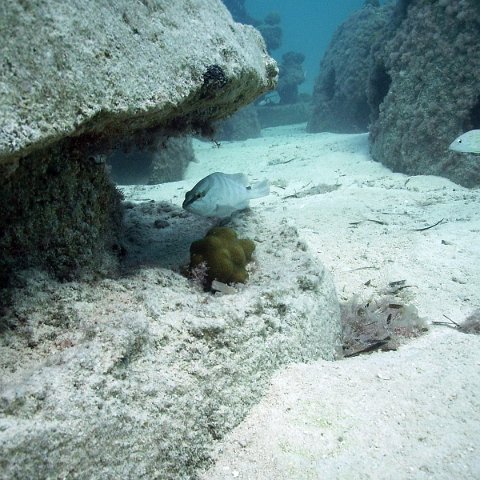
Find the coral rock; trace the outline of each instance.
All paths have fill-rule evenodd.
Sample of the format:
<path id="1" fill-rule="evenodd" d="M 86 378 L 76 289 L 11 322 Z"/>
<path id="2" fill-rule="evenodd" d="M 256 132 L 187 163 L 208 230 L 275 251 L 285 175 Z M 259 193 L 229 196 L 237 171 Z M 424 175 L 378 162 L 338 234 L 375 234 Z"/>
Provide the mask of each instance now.
<path id="1" fill-rule="evenodd" d="M 245 267 L 250 260 L 255 247 L 254 242 L 248 239 L 238 239 L 236 232 L 230 228 L 224 227 L 214 227 L 208 231 L 206 236 L 203 239 L 193 242 L 190 248 L 191 258 L 189 269 L 191 271 L 200 268 L 206 268 L 205 277 L 205 282 L 206 286 L 210 286 L 212 281 L 216 280 L 226 284 L 235 283 L 244 283 L 248 278 L 248 274 Z"/>

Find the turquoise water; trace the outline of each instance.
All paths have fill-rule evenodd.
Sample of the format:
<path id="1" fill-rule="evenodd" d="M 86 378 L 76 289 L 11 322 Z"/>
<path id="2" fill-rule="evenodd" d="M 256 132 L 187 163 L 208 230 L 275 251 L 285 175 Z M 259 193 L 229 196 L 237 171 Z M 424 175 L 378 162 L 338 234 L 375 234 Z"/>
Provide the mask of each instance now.
<path id="1" fill-rule="evenodd" d="M 268 13 L 275 11 L 281 15 L 281 25 L 283 36 L 282 44 L 279 49 L 273 51 L 272 55 L 277 61 L 281 60 L 282 54 L 288 51 L 295 51 L 303 53 L 306 57 L 304 64 L 306 75 L 306 81 L 299 87 L 301 92 L 311 93 L 313 88 L 314 80 L 318 74 L 320 61 L 336 29 L 350 14 L 364 5 L 364 0 L 301 0 L 297 1 L 291 0 L 246 0 L 245 5 L 247 10 L 252 17 L 262 20 Z"/>

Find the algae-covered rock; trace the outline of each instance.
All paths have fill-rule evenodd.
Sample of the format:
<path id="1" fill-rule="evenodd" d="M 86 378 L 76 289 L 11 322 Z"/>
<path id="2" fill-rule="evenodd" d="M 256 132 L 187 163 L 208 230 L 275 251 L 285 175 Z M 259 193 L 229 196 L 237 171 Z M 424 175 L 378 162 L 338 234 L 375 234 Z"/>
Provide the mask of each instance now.
<path id="1" fill-rule="evenodd" d="M 0 181 L 0 287 L 8 282 L 10 272 L 37 265 L 53 273 L 60 279 L 72 279 L 85 275 L 109 273 L 115 266 L 116 256 L 122 251 L 119 242 L 122 220 L 121 195 L 108 177 L 103 156 L 87 156 L 66 141 L 49 148 L 31 154 L 27 159 L 19 161 L 13 174 Z"/>
<path id="2" fill-rule="evenodd" d="M 277 90 L 279 95 L 281 104 L 296 104 L 299 100 L 298 88 L 305 80 L 305 72 L 302 64 L 304 63 L 305 57 L 302 53 L 290 51 L 282 54 L 282 62 L 280 66 L 279 79 Z"/>
<path id="3" fill-rule="evenodd" d="M 370 120 L 371 111 L 368 99 L 367 88 L 372 65 L 371 58 L 371 50 L 377 43 L 384 42 L 388 38 L 386 33 L 392 9 L 391 5 L 377 7 L 366 5 L 361 9 L 354 13 L 343 23 L 336 30 L 320 65 L 320 72 L 315 84 L 313 96 L 313 111 L 307 127 L 309 132 L 318 132 L 325 131 L 343 133 L 354 133 L 367 131 Z"/>
<path id="4" fill-rule="evenodd" d="M 322 61 L 314 93 L 314 111 L 307 128 L 310 132 L 329 131 L 350 133 L 369 130 L 372 157 L 393 170 L 410 175 L 440 175 L 468 187 L 480 186 L 480 165 L 475 155 L 450 152 L 448 146 L 460 133 L 480 128 L 480 49 L 480 3 L 476 0 L 442 0 L 427 2 L 420 0 L 400 0 L 377 7 L 375 2 L 366 2 L 364 8 L 355 13 L 338 28 Z"/>

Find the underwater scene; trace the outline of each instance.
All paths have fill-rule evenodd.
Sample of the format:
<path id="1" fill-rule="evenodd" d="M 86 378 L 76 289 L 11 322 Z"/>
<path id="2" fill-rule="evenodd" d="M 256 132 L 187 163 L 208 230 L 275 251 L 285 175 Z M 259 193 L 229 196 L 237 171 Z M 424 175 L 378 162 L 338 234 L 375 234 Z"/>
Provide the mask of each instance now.
<path id="1" fill-rule="evenodd" d="M 318 480 L 371 479 L 480 479 L 480 404 L 480 0 L 0 0 L 0 479 Z"/>

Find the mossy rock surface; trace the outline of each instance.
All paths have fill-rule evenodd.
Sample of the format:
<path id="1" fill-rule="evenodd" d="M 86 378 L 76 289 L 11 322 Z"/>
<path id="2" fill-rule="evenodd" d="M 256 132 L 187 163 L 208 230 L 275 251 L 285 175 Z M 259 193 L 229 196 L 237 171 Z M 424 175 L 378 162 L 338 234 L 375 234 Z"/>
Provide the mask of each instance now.
<path id="1" fill-rule="evenodd" d="M 42 267 L 63 280 L 82 277 L 87 272 L 104 274 L 116 269 L 115 255 L 120 251 L 119 240 L 122 224 L 121 196 L 109 178 L 103 163 L 77 149 L 68 141 L 58 143 L 55 147 L 31 155 L 18 161 L 14 172 L 6 178 L 0 178 L 0 203 L 2 207 L 0 214 L 0 285 L 7 282 L 12 272 L 31 267 Z"/>

